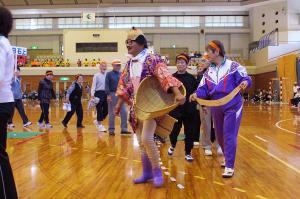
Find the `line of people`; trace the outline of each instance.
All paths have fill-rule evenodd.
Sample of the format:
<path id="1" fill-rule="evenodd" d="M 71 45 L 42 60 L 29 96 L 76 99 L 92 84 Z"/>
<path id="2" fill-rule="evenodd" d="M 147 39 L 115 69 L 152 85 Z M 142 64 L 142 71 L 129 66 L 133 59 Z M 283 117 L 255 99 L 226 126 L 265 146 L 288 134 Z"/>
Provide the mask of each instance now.
<path id="1" fill-rule="evenodd" d="M 115 135 L 114 118 L 121 113 L 121 133 L 128 134 L 125 103 L 130 106 L 129 119 L 130 124 L 138 139 L 143 169 L 142 175 L 138 178 L 134 179 L 134 183 L 145 183 L 152 179 L 154 187 L 161 187 L 164 181 L 159 163 L 159 153 L 154 140 L 154 133 L 159 120 L 153 119 L 142 121 L 137 119 L 133 106 L 135 94 L 142 80 L 148 76 L 155 76 L 165 92 L 174 93 L 176 101 L 181 105 L 170 114 L 179 120 L 174 126 L 170 135 L 171 145 L 168 152 L 171 156 L 175 149 L 178 135 L 183 123 L 185 130 L 185 158 L 188 162 L 193 160 L 191 150 L 199 132 L 200 122 L 199 113 L 202 117 L 202 124 L 206 124 L 206 136 L 210 137 L 211 123 L 210 111 L 212 116 L 218 142 L 224 154 L 225 160 L 221 165 L 225 168 L 222 176 L 226 178 L 234 176 L 234 168 L 237 144 L 237 136 L 242 116 L 243 103 L 241 95 L 236 95 L 228 104 L 218 107 L 209 108 L 200 106 L 200 112 L 196 110 L 197 105 L 194 101 L 198 98 L 213 100 L 218 100 L 227 95 L 238 86 L 244 89 L 251 87 L 251 80 L 243 66 L 226 58 L 223 44 L 216 40 L 209 42 L 206 48 L 207 53 L 205 69 L 198 77 L 199 85 L 195 77 L 185 71 L 189 61 L 188 55 L 180 54 L 177 58 L 177 73 L 171 75 L 159 55 L 149 54 L 146 37 L 141 30 L 134 28 L 128 32 L 126 43 L 128 52 L 131 56 L 122 73 L 120 73 L 120 62 L 116 60 L 113 64 L 113 72 L 106 73 L 107 64 L 103 61 L 99 67 L 100 72 L 94 75 L 91 93 L 91 99 L 98 99 L 97 107 L 97 117 L 95 124 L 99 131 L 106 131 L 102 122 L 109 113 L 109 135 Z M 7 9 L 0 7 L 0 24 L 8 24 L 0 28 L 0 43 L 1 47 L 0 54 L 0 131 L 0 179 L 3 189 L 0 189 L 1 198 L 18 198 L 11 168 L 6 150 L 7 124 L 14 106 L 14 99 L 10 84 L 13 77 L 14 59 L 10 44 L 7 38 L 12 26 L 12 15 Z M 52 80 L 54 75 L 52 71 L 47 71 L 44 79 L 39 82 L 38 96 L 42 112 L 38 123 L 40 127 L 52 128 L 49 119 L 50 100 L 56 98 L 53 88 Z M 83 76 L 77 75 L 74 82 L 67 91 L 67 100 L 71 105 L 71 110 L 62 122 L 65 128 L 75 111 L 78 117 L 77 128 L 83 128 L 82 120 L 83 114 L 81 101 Z M 186 98 L 180 93 L 179 89 L 183 84 L 188 89 Z M 210 149 L 208 145 L 206 149 Z M 211 154 L 207 151 L 207 155 Z"/>
<path id="2" fill-rule="evenodd" d="M 110 135 L 115 135 L 115 119 L 114 108 L 117 102 L 117 98 L 115 94 L 120 76 L 121 62 L 119 59 L 112 62 L 113 70 L 107 73 L 106 71 L 107 67 L 107 62 L 102 61 L 99 67 L 99 73 L 94 75 L 91 91 L 91 98 L 99 97 L 99 102 L 96 106 L 97 114 L 97 118 L 94 122 L 99 131 L 107 131 L 103 124 L 101 124 L 105 118 L 109 115 L 109 126 L 108 130 Z M 53 88 L 53 84 L 52 80 L 54 77 L 53 71 L 49 70 L 46 71 L 44 79 L 39 82 L 38 91 L 38 99 L 40 103 L 41 111 L 40 117 L 37 123 L 40 128 L 51 128 L 53 127 L 49 120 L 49 115 L 50 103 L 52 99 L 57 99 Z M 77 116 L 77 127 L 82 128 L 86 127 L 82 124 L 83 118 L 83 109 L 81 100 L 83 91 L 83 82 L 84 78 L 82 74 L 77 74 L 74 81 L 67 90 L 65 102 L 71 104 L 71 111 L 67 112 L 62 124 L 66 128 L 75 111 Z M 17 69 L 14 73 L 15 74 L 12 81 L 11 87 L 13 94 L 15 103 L 14 104 L 18 111 L 23 121 L 23 128 L 32 125 L 26 114 L 22 100 L 22 87 L 19 66 Z M 121 135 L 128 135 L 132 133 L 128 131 L 127 119 L 128 115 L 127 110 L 124 104 L 121 109 Z M 15 126 L 13 122 L 14 111 L 12 111 L 9 118 L 7 125 L 9 129 L 13 129 Z"/>
<path id="3" fill-rule="evenodd" d="M 199 112 L 197 111 L 195 102 L 197 98 L 219 100 L 229 94 L 237 87 L 239 87 L 244 90 L 251 86 L 251 79 L 247 74 L 246 69 L 238 63 L 230 60 L 226 58 L 224 46 L 221 42 L 216 40 L 209 42 L 206 47 L 207 55 L 203 58 L 205 62 L 199 73 L 198 80 L 200 83 L 190 74 L 185 71 L 189 62 L 189 56 L 185 54 L 181 54 L 176 57 L 178 71 L 172 75 L 169 73 L 166 65 L 159 56 L 150 54 L 147 49 L 147 41 L 142 31 L 138 29 L 134 28 L 127 34 L 126 46 L 131 57 L 125 67 L 120 78 L 116 94 L 119 99 L 114 111 L 118 114 L 123 104 L 126 103 L 130 106 L 130 116 L 129 121 L 133 129 L 137 136 L 140 148 L 143 171 L 139 178 L 134 179 L 134 183 L 145 183 L 152 179 L 154 187 L 160 187 L 163 183 L 162 171 L 159 166 L 159 153 L 157 147 L 154 142 L 154 134 L 157 124 L 161 121 L 153 119 L 142 121 L 137 118 L 133 105 L 135 94 L 142 80 L 148 76 L 153 76 L 157 78 L 165 92 L 173 92 L 177 101 L 180 105 L 169 114 L 178 120 L 174 125 L 173 129 L 170 135 L 171 145 L 167 153 L 171 156 L 175 150 L 177 139 L 183 123 L 185 136 L 185 159 L 192 162 L 191 150 L 199 132 L 200 120 L 196 113 L 201 114 L 204 131 L 202 141 L 206 155 L 212 155 L 211 148 L 210 135 L 213 126 L 215 127 L 217 144 L 217 154 L 224 154 L 225 161 L 221 163 L 221 167 L 225 167 L 222 177 L 227 178 L 234 176 L 234 166 L 236 154 L 237 142 L 237 136 L 242 116 L 243 100 L 240 94 L 236 95 L 230 102 L 222 106 L 209 108 L 207 107 L 199 106 Z M 178 88 L 183 85 L 186 87 L 187 97 L 182 96 Z"/>
<path id="4" fill-rule="evenodd" d="M 170 112 L 170 115 L 178 120 L 174 125 L 173 129 L 169 137 L 171 144 L 168 150 L 168 154 L 172 156 L 176 147 L 178 137 L 183 124 L 185 137 L 185 159 L 188 161 L 194 161 L 191 153 L 194 143 L 200 141 L 200 125 L 202 125 L 201 143 L 204 150 L 204 154 L 208 156 L 212 156 L 211 135 L 215 136 L 215 143 L 218 155 L 222 155 L 224 150 L 224 143 L 219 145 L 219 141 L 224 142 L 224 135 L 219 135 L 224 127 L 218 126 L 214 120 L 218 119 L 221 120 L 225 117 L 222 111 L 226 111 L 226 107 L 220 110 L 198 105 L 194 102 L 188 100 L 197 89 L 199 84 L 204 84 L 206 89 L 220 89 L 220 91 L 213 90 L 209 92 L 199 94 L 200 97 L 211 98 L 211 92 L 219 97 L 229 93 L 228 88 L 228 79 L 232 73 L 241 73 L 241 75 L 246 75 L 245 71 L 240 72 L 238 63 L 227 60 L 225 56 L 225 51 L 222 43 L 218 41 L 214 41 L 212 46 L 208 45 L 207 49 L 211 51 L 210 54 L 215 56 L 213 62 L 210 61 L 211 57 L 207 56 L 202 58 L 202 64 L 200 64 L 197 78 L 186 71 L 190 60 L 189 56 L 185 53 L 179 54 L 176 58 L 177 72 L 171 76 L 185 86 L 187 93 L 185 102 L 174 110 Z M 127 135 L 132 133 L 128 131 L 127 122 L 128 113 L 125 104 L 120 105 L 117 98 L 120 94 L 120 88 L 118 93 L 118 86 L 124 89 L 127 85 L 121 85 L 123 76 L 122 78 L 120 71 L 122 63 L 118 60 L 112 61 L 113 70 L 107 73 L 107 63 L 102 61 L 99 66 L 99 72 L 94 75 L 91 90 L 91 100 L 98 99 L 96 107 L 97 113 L 97 117 L 94 123 L 99 131 L 103 132 L 107 131 L 102 121 L 109 115 L 109 122 L 108 129 L 109 135 L 115 135 L 115 111 L 120 112 L 121 122 L 121 135 Z M 70 120 L 75 112 L 77 116 L 77 128 L 84 128 L 83 122 L 83 109 L 81 101 L 83 86 L 83 75 L 78 74 L 67 91 L 66 98 L 66 102 L 71 104 L 71 109 L 66 115 L 62 123 L 66 129 Z M 40 127 L 53 128 L 49 121 L 49 114 L 50 100 L 56 98 L 53 88 L 52 77 L 53 79 L 53 71 L 47 71 L 44 79 L 39 82 L 38 99 L 40 100 L 41 114 L 38 124 Z M 128 62 L 125 68 L 127 73 L 133 74 L 130 80 L 132 85 L 133 90 L 127 98 L 133 97 L 141 79 L 139 75 L 149 73 L 154 71 L 148 72 L 137 64 L 143 63 L 140 59 L 144 59 L 148 56 L 147 47 L 138 53 L 138 57 L 131 60 L 131 68 L 127 69 Z M 22 102 L 19 98 L 18 93 L 20 93 L 19 68 L 12 87 L 16 94 L 15 101 L 15 105 L 19 111 L 25 126 L 31 125 L 25 113 Z M 130 110 L 130 116 L 129 120 L 132 126 L 135 132 L 137 123 L 133 110 Z M 229 154 L 224 154 L 231 158 L 231 163 L 228 163 L 229 168 L 233 169 L 233 158 Z M 211 81 L 203 83 L 203 76 Z M 210 68 L 210 73 L 217 76 L 210 77 L 207 73 Z M 13 126 L 11 116 L 9 122 L 9 127 Z M 228 147 L 234 155 L 236 149 Z M 244 82 L 250 82 L 247 75 Z M 234 106 L 241 108 L 240 102 Z M 129 51 L 138 50 L 130 47 Z M 218 69 L 217 64 L 224 68 Z M 218 57 L 213 53 L 219 52 Z M 233 176 L 233 170 L 228 170 L 232 174 Z M 216 84 L 215 88 L 210 84 Z M 231 80 L 231 84 L 236 83 Z M 132 101 L 128 102 L 131 106 Z M 239 120 L 236 125 L 239 126 Z M 217 129 L 215 135 L 215 126 Z M 217 85 L 222 82 L 221 86 Z"/>

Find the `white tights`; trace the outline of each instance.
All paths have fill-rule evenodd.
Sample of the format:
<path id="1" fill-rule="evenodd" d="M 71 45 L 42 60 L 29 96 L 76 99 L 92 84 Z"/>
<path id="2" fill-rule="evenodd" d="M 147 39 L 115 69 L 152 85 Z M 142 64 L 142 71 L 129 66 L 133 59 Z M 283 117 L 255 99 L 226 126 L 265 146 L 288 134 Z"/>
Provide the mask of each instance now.
<path id="1" fill-rule="evenodd" d="M 153 168 L 155 168 L 159 167 L 159 152 L 156 145 L 154 141 L 154 133 L 157 125 L 155 120 L 153 119 L 149 119 L 151 120 L 139 121 L 138 122 L 138 127 L 136 131 L 136 134 L 139 145 L 142 155 L 148 155 L 149 158 L 151 162 Z"/>

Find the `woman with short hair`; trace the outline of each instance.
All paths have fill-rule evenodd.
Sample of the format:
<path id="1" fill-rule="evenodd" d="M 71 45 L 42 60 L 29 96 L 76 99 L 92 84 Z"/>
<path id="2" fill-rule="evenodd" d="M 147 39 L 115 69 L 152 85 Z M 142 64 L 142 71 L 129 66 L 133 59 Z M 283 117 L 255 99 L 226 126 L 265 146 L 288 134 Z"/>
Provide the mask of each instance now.
<path id="1" fill-rule="evenodd" d="M 208 55 L 208 59 L 211 64 L 203 76 L 195 95 L 192 95 L 191 99 L 194 100 L 197 98 L 216 100 L 223 98 L 233 91 L 239 85 L 242 89 L 251 88 L 252 79 L 247 74 L 246 69 L 238 63 L 230 60 L 226 58 L 223 44 L 219 40 L 215 40 L 208 43 L 206 50 Z M 234 172 L 234 166 L 236 154 L 237 142 L 237 136 L 242 116 L 243 100 L 241 95 L 237 94 L 233 99 L 223 106 L 211 107 L 211 111 L 213 116 L 218 141 L 221 147 L 225 157 L 225 167 L 225 172 L 221 175 L 225 178 L 233 177 Z"/>

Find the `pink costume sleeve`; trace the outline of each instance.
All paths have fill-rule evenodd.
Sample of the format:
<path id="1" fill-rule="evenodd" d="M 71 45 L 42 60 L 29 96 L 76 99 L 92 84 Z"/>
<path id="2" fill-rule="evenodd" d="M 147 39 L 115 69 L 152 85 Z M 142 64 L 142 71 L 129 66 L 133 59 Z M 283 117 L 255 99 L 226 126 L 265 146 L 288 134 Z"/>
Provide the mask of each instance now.
<path id="1" fill-rule="evenodd" d="M 126 103 L 131 104 L 132 102 L 133 92 L 133 88 L 131 83 L 130 80 L 128 69 L 128 64 L 127 64 L 124 69 L 120 76 L 120 77 L 117 88 L 116 92 L 116 96 L 123 98 L 123 99 Z"/>
<path id="2" fill-rule="evenodd" d="M 181 82 L 171 75 L 169 72 L 166 64 L 162 62 L 160 62 L 155 66 L 154 70 L 154 74 L 159 81 L 161 85 L 165 92 L 170 92 L 169 89 L 173 87 L 177 87 L 179 88 L 182 84 L 182 82 Z"/>

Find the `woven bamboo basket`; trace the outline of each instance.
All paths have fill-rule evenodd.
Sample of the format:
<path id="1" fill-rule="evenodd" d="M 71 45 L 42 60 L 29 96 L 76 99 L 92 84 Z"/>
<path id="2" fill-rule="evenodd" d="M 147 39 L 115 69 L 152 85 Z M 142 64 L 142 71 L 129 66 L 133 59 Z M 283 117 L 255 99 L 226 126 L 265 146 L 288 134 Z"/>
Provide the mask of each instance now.
<path id="1" fill-rule="evenodd" d="M 141 83 L 138 89 L 136 94 L 134 108 L 138 119 L 143 120 L 151 119 L 160 117 L 168 113 L 174 109 L 178 106 L 178 104 L 175 99 L 175 95 L 172 93 L 166 93 L 162 88 L 159 81 L 154 77 L 146 77 Z M 186 90 L 183 85 L 179 89 L 181 93 L 185 96 L 186 96 Z"/>
<path id="2" fill-rule="evenodd" d="M 161 137 L 168 137 L 170 134 L 172 130 L 174 125 L 177 120 L 169 115 L 167 114 L 160 118 L 159 122 L 157 124 L 156 131 L 155 129 L 155 134 L 160 136 Z"/>

